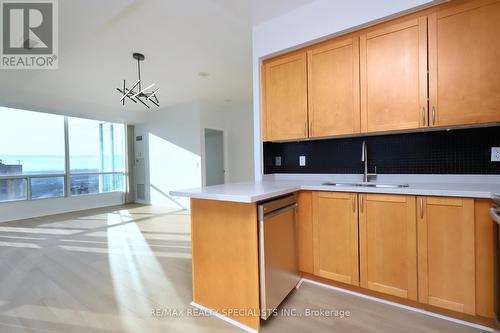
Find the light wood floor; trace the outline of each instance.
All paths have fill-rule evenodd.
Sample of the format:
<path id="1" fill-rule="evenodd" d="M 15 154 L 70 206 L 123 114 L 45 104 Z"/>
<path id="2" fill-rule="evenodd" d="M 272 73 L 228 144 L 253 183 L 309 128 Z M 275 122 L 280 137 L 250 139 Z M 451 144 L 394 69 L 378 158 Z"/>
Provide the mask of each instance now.
<path id="1" fill-rule="evenodd" d="M 158 207 L 131 205 L 12 222 L 0 223 L 0 332 L 96 332 L 104 333 L 127 332 L 243 332 L 216 318 L 187 316 L 179 312 L 190 309 L 191 287 L 190 225 L 188 212 L 170 210 Z M 457 324 L 305 283 L 287 298 L 283 308 L 296 308 L 298 313 L 304 313 L 306 308 L 350 310 L 350 318 L 305 317 L 297 318 L 276 317 L 263 325 L 262 332 L 465 332 L 481 332 Z M 160 316 L 152 316 L 153 309 L 159 309 Z"/>

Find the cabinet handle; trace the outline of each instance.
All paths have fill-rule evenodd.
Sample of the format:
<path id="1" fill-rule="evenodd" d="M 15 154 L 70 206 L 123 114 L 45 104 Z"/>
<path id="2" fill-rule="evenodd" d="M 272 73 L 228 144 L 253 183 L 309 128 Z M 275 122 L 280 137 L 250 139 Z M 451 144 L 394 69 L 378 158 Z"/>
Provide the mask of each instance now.
<path id="1" fill-rule="evenodd" d="M 355 206 L 356 201 L 355 199 L 356 195 L 354 193 L 351 198 L 352 200 L 352 208 L 353 212 L 356 212 L 356 204 Z"/>
<path id="2" fill-rule="evenodd" d="M 304 125 L 305 125 L 304 128 L 304 136 L 307 137 L 307 122 L 305 122 Z"/>
<path id="3" fill-rule="evenodd" d="M 435 105 L 434 107 L 433 105 L 432 110 L 432 124 L 435 125 L 436 115 Z"/>
<path id="4" fill-rule="evenodd" d="M 420 214 L 420 218 L 423 219 L 424 214 L 423 199 L 421 196 L 419 199 Z"/>
<path id="5" fill-rule="evenodd" d="M 363 213 L 364 209 L 364 194 L 360 194 L 360 212 Z"/>
<path id="6" fill-rule="evenodd" d="M 422 114 L 423 126 L 426 126 L 426 108 L 424 107 L 422 107 Z"/>

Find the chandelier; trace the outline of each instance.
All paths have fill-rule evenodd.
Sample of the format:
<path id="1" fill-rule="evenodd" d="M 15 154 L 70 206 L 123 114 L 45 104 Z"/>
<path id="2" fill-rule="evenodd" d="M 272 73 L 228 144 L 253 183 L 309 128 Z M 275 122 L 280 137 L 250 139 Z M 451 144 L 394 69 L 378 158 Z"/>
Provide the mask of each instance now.
<path id="1" fill-rule="evenodd" d="M 149 102 L 158 107 L 160 106 L 158 98 L 156 95 L 160 89 L 158 87 L 156 90 L 148 91 L 155 86 L 155 83 L 152 84 L 143 89 L 142 87 L 141 74 L 141 67 L 140 62 L 145 60 L 145 56 L 140 53 L 133 53 L 133 58 L 137 60 L 138 70 L 138 79 L 130 89 L 126 87 L 126 82 L 127 81 L 123 80 L 123 88 L 116 88 L 121 94 L 120 102 L 124 105 L 127 98 L 135 103 L 139 102 L 150 109 Z"/>

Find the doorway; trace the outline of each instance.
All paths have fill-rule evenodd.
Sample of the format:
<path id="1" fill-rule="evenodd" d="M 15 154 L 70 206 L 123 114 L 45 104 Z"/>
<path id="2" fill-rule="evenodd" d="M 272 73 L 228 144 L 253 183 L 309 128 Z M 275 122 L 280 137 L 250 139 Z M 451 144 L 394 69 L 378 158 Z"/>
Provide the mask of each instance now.
<path id="1" fill-rule="evenodd" d="M 205 152 L 204 150 L 205 164 L 205 185 L 207 186 L 223 184 L 225 183 L 225 174 L 226 172 L 225 167 L 224 144 L 224 132 L 220 130 L 205 128 L 204 132 Z"/>

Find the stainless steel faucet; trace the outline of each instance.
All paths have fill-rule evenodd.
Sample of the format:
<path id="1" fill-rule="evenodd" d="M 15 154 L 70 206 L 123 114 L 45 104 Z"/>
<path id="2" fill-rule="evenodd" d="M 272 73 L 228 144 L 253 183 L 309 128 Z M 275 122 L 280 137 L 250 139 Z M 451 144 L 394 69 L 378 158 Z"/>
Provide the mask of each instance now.
<path id="1" fill-rule="evenodd" d="M 363 141 L 362 148 L 362 153 L 361 162 L 364 162 L 364 167 L 363 182 L 369 182 L 370 177 L 376 178 L 377 175 L 376 170 L 376 166 L 375 168 L 375 172 L 373 173 L 368 173 L 368 150 L 367 145 L 365 141 Z"/>

